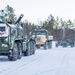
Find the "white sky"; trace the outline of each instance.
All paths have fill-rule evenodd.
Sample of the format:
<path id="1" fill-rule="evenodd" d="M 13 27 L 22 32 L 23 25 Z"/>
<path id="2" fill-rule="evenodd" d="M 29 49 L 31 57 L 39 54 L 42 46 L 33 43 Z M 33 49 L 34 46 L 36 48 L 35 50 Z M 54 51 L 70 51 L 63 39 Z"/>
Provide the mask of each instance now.
<path id="1" fill-rule="evenodd" d="M 22 19 L 26 19 L 30 22 L 34 22 L 35 23 L 40 21 L 40 20 L 44 21 L 42 20 L 46 20 L 49 15 L 52 14 L 54 17 L 59 16 L 59 18 L 63 18 L 64 20 L 71 19 L 73 21 L 75 17 L 75 0 L 0 0 L 0 9 L 4 9 L 5 7 L 5 6 L 9 5 L 13 8 L 15 9 L 15 13 L 19 16 L 20 14 L 24 14 L 24 18 Z"/>

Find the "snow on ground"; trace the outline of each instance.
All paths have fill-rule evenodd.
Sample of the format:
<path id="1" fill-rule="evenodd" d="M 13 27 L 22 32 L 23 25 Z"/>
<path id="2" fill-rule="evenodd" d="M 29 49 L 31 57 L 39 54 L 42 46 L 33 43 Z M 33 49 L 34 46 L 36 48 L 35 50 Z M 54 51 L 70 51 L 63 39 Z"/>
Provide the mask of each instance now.
<path id="1" fill-rule="evenodd" d="M 44 50 L 42 49 L 44 48 L 38 49 L 37 49 L 35 54 L 30 56 L 24 57 L 22 57 L 22 59 L 15 61 L 9 61 L 7 57 L 1 56 L 0 59 L 0 75 L 75 75 L 75 47 L 73 48 L 69 47 L 65 48 L 60 47 L 56 48 L 55 46 L 55 42 L 53 42 L 53 46 L 52 49 Z"/>

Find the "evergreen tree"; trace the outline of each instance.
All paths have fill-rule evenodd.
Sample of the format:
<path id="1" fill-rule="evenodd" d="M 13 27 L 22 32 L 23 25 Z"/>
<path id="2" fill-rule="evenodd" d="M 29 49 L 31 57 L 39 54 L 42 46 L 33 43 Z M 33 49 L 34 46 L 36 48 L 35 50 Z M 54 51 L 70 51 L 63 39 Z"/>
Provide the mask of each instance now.
<path id="1" fill-rule="evenodd" d="M 11 6 L 7 5 L 5 8 L 5 19 L 10 22 L 15 23 L 16 17 L 15 13 L 13 12 L 15 11 Z"/>
<path id="2" fill-rule="evenodd" d="M 67 21 L 67 28 L 69 29 L 73 29 L 74 25 L 70 19 Z"/>

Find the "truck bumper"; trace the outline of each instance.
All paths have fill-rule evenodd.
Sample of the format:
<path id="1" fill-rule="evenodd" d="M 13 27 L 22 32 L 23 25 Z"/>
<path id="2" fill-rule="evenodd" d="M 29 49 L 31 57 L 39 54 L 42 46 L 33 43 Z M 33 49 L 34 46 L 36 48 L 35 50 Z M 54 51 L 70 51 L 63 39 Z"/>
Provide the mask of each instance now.
<path id="1" fill-rule="evenodd" d="M 7 47 L 0 47 L 0 54 L 3 54 L 6 53 L 4 54 L 9 53 L 9 48 Z"/>

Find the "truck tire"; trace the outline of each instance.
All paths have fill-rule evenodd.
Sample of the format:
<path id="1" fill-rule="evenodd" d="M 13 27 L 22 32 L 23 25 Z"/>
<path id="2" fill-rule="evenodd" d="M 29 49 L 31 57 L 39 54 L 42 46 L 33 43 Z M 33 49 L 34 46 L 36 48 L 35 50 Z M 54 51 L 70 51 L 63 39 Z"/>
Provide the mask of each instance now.
<path id="1" fill-rule="evenodd" d="M 30 51 L 31 56 L 33 54 L 35 54 L 35 48 L 36 50 L 35 46 L 35 42 L 34 41 L 30 41 L 30 45 L 31 53 Z"/>
<path id="2" fill-rule="evenodd" d="M 28 43 L 26 51 L 24 52 L 24 56 L 29 56 L 30 54 L 30 43 Z"/>
<path id="3" fill-rule="evenodd" d="M 30 55 L 34 54 L 33 53 L 33 41 L 30 41 Z"/>
<path id="4" fill-rule="evenodd" d="M 58 47 L 58 44 L 56 44 L 56 47 Z"/>
<path id="5" fill-rule="evenodd" d="M 39 49 L 40 49 L 41 46 L 40 45 L 36 45 L 36 48 Z"/>
<path id="6" fill-rule="evenodd" d="M 18 59 L 21 59 L 22 55 L 22 46 L 20 42 L 17 43 L 18 47 Z"/>
<path id="7" fill-rule="evenodd" d="M 33 42 L 33 50 L 32 54 L 35 54 L 36 46 L 35 47 L 35 42 Z"/>
<path id="8" fill-rule="evenodd" d="M 52 47 L 52 41 L 48 41 L 48 49 L 51 49 Z"/>
<path id="9" fill-rule="evenodd" d="M 35 54 L 35 50 L 34 49 L 32 54 Z"/>
<path id="10" fill-rule="evenodd" d="M 43 45 L 44 50 L 47 50 L 47 42 L 45 42 L 44 47 Z"/>
<path id="11" fill-rule="evenodd" d="M 70 46 L 73 47 L 74 47 L 74 43 L 71 43 Z"/>
<path id="12" fill-rule="evenodd" d="M 13 51 L 12 52 L 12 56 L 8 55 L 8 59 L 14 61 L 16 61 L 18 57 L 18 48 L 17 43 L 14 43 Z"/>

